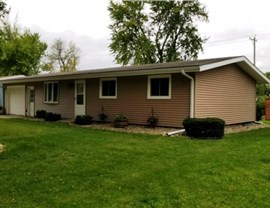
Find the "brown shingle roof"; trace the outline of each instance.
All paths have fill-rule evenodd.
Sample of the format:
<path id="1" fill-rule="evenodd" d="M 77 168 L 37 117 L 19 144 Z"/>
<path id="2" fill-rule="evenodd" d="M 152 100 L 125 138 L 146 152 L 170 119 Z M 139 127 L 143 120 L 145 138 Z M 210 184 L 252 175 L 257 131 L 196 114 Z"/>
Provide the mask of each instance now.
<path id="1" fill-rule="evenodd" d="M 258 68 L 257 68 L 246 58 L 242 56 L 237 56 L 233 57 L 227 57 L 207 59 L 196 60 L 180 61 L 165 63 L 140 65 L 124 66 L 109 68 L 97 69 L 85 70 L 81 70 L 74 72 L 50 73 L 24 77 L 25 78 L 8 78 L 2 79 L 2 83 L 20 83 L 34 81 L 47 81 L 51 80 L 72 79 L 80 79 L 100 77 L 109 77 L 141 75 L 150 74 L 173 73 L 178 73 L 183 70 L 186 72 L 198 72 L 215 68 L 224 65 L 233 63 L 237 64 L 253 77 L 258 82 L 262 82 L 269 81 Z"/>

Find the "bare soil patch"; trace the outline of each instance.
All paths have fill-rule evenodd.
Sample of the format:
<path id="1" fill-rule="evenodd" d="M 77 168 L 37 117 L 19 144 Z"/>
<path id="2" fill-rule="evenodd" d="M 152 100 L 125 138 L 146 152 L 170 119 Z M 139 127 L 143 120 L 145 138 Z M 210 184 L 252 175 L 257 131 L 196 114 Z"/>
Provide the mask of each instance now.
<path id="1" fill-rule="evenodd" d="M 159 127 L 152 128 L 147 126 L 139 125 L 129 125 L 124 128 L 115 128 L 113 123 L 107 123 L 103 124 L 97 123 L 96 123 L 86 126 L 94 129 L 98 129 L 116 131 L 120 132 L 135 133 L 151 134 L 158 135 L 166 135 L 167 132 L 178 130 L 177 128 L 173 128 Z"/>

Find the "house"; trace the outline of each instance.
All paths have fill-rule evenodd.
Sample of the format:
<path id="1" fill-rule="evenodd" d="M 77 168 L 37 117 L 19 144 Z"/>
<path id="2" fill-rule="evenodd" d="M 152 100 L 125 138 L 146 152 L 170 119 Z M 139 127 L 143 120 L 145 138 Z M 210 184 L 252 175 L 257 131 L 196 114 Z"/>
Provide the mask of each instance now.
<path id="1" fill-rule="evenodd" d="M 256 83 L 270 83 L 266 76 L 245 57 L 241 56 L 188 61 L 181 61 L 168 63 L 110 68 L 61 73 L 53 73 L 22 77 L 8 78 L 2 81 L 5 90 L 4 103 L 7 114 L 34 116 L 38 109 L 61 114 L 63 118 L 73 118 L 77 115 L 89 114 L 97 120 L 103 106 L 110 122 L 119 113 L 127 115 L 131 124 L 145 124 L 152 109 L 159 116 L 159 126 L 182 127 L 182 121 L 188 117 L 218 117 L 224 119 L 227 124 L 233 124 L 254 121 L 256 116 Z"/>

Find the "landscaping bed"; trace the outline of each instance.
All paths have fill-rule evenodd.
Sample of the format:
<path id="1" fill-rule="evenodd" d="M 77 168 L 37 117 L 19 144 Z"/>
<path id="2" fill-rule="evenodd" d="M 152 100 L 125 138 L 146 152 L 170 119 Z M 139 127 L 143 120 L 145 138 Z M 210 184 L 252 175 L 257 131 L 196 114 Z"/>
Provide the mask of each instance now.
<path id="1" fill-rule="evenodd" d="M 99 123 L 92 123 L 94 124 L 84 126 L 84 127 L 96 129 L 108 130 L 121 132 L 136 133 L 150 134 L 157 135 L 165 135 L 169 132 L 179 130 L 179 128 L 158 127 L 152 128 L 147 126 L 139 125 L 129 125 L 124 128 L 115 128 L 112 123 L 107 123 L 103 124 Z M 226 126 L 225 129 L 225 134 L 235 133 L 240 132 L 263 128 L 270 127 L 270 125 L 260 124 L 250 123 L 248 124 L 242 124 Z"/>

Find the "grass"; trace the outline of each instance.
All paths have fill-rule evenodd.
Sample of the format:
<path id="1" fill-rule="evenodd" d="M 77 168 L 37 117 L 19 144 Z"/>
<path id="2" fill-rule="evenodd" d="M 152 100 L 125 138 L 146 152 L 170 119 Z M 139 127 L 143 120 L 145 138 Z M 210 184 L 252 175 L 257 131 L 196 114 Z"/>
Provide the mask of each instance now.
<path id="1" fill-rule="evenodd" d="M 263 120 L 262 122 L 265 124 L 270 125 L 270 120 Z"/>
<path id="2" fill-rule="evenodd" d="M 193 140 L 186 138 L 156 136 L 105 131 L 69 126 L 65 124 L 27 121 L 21 120 L 0 120 L 0 142 L 6 146 L 6 151 L 0 155 L 0 207 L 90 207 L 98 208 L 109 207 L 146 207 L 208 207 L 270 207 L 269 193 L 270 189 L 270 128 L 261 129 L 249 132 L 226 135 L 223 140 Z"/>

